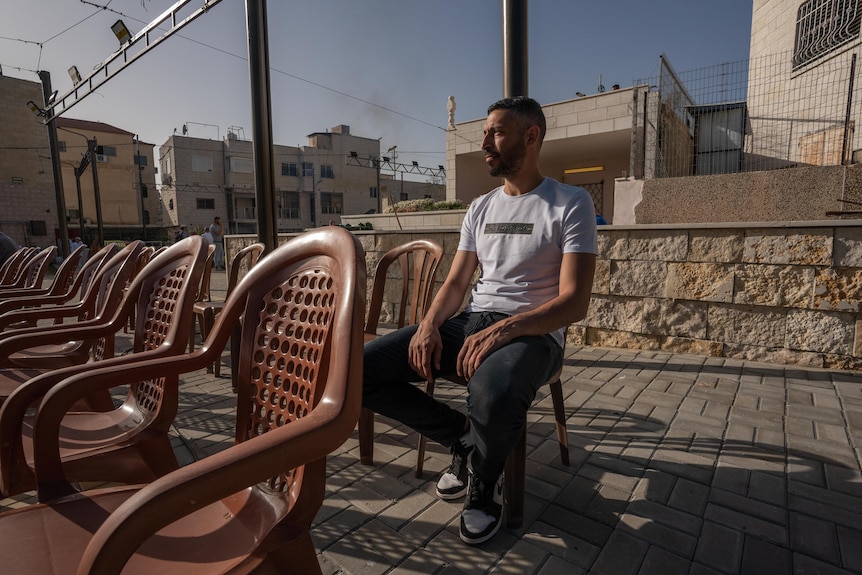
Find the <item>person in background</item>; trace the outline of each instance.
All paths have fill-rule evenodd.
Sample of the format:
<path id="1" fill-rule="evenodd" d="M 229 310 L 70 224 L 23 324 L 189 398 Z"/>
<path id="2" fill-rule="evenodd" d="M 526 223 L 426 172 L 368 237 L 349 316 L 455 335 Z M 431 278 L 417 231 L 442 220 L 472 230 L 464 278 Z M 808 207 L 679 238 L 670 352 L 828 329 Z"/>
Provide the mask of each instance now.
<path id="1" fill-rule="evenodd" d="M 465 497 L 460 523 L 460 538 L 468 545 L 485 542 L 499 530 L 503 509 L 503 471 L 505 460 L 522 435 L 528 410 L 539 388 L 562 366 L 565 327 L 585 317 L 590 299 L 597 252 L 597 236 L 594 207 L 588 191 L 544 177 L 539 170 L 539 154 L 547 126 L 540 104 L 528 97 L 502 99 L 489 107 L 481 146 L 491 176 L 502 178 L 503 185 L 473 200 L 462 223 L 460 241 L 448 275 L 421 322 L 387 334 L 364 345 L 363 406 L 409 426 L 452 450 L 452 463 L 436 484 L 436 495 L 445 501 Z M 466 416 L 411 383 L 454 374 L 469 380 Z M 465 311 L 458 313 L 477 268 L 482 270 Z"/>
<path id="2" fill-rule="evenodd" d="M 175 235 L 174 240 L 175 243 L 189 237 L 190 235 L 188 228 L 189 227 L 185 225 L 181 225 L 180 228 Z"/>
<path id="3" fill-rule="evenodd" d="M 78 248 L 84 245 L 82 240 L 80 236 L 77 236 L 70 240 L 70 251 L 73 252 Z"/>
<path id="4" fill-rule="evenodd" d="M 599 225 L 608 225 L 608 223 L 602 215 L 598 213 L 596 213 L 596 224 Z"/>
<path id="5" fill-rule="evenodd" d="M 225 264 L 224 259 L 224 233 L 220 218 L 221 217 L 215 216 L 213 223 L 209 227 L 215 247 L 213 262 L 213 267 L 216 269 L 224 269 Z"/>

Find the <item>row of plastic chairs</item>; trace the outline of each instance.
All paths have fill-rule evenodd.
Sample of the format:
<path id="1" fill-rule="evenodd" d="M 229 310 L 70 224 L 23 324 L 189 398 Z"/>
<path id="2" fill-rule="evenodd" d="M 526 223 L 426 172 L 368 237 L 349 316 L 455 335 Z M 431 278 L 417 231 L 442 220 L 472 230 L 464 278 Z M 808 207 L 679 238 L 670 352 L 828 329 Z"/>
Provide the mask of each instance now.
<path id="1" fill-rule="evenodd" d="M 345 229 L 330 227 L 304 234 L 277 249 L 257 263 L 232 290 L 199 350 L 184 352 L 205 256 L 199 237 L 188 238 L 153 258 L 132 283 L 129 296 L 110 322 L 117 331 L 133 307 L 137 310 L 135 353 L 43 373 L 12 393 L 0 409 L 0 484 L 5 494 L 34 483 L 41 503 L 0 515 L 0 572 L 105 574 L 110 573 L 321 573 L 308 529 L 324 498 L 325 456 L 344 442 L 356 425 L 361 403 L 361 364 L 365 277 L 364 255 L 358 241 Z M 233 370 L 238 383 L 235 446 L 178 470 L 161 427 L 175 417 L 178 376 L 214 363 L 239 323 L 241 332 Z M 131 386 L 121 411 L 131 413 L 113 446 L 98 445 L 94 421 L 110 419 L 111 414 L 74 411 L 73 406 L 83 398 L 119 385 Z M 93 480 L 128 482 L 133 469 L 155 465 L 147 485 L 77 493 L 72 482 Z M 26 461 L 28 477 L 7 479 L 6 455 Z M 3 416 L 11 410 L 25 413 L 22 420 L 7 423 Z M 186 353 L 164 355 L 165 345 Z M 183 290 L 185 295 L 170 298 L 167 292 Z M 109 449 L 125 457 L 111 458 Z"/>

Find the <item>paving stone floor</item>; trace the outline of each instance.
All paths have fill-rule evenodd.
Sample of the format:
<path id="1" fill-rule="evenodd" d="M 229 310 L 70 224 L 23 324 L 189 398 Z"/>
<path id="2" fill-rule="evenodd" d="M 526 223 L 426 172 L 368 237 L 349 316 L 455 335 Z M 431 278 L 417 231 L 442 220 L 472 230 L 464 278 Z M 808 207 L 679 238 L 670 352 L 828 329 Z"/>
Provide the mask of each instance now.
<path id="1" fill-rule="evenodd" d="M 448 451 L 429 443 L 423 478 L 414 478 L 416 434 L 386 419 L 377 418 L 374 466 L 360 465 L 356 433 L 328 459 L 328 493 L 312 532 L 324 574 L 538 574 L 652 575 L 741 573 L 755 575 L 862 573 L 862 374 L 650 351 L 586 348 L 568 348 L 562 380 L 567 411 L 571 466 L 562 466 L 553 424 L 551 398 L 544 387 L 529 414 L 525 521 L 520 530 L 503 529 L 494 539 L 476 548 L 463 545 L 457 534 L 460 503 L 440 501 L 432 494 L 437 475 L 448 466 Z M 202 371 L 183 377 L 173 444 L 183 465 L 224 448 L 232 443 L 234 402 L 226 353 L 221 378 Z M 464 388 L 440 381 L 435 395 L 464 409 Z M 0 501 L 3 510 L 31 502 L 32 494 Z"/>

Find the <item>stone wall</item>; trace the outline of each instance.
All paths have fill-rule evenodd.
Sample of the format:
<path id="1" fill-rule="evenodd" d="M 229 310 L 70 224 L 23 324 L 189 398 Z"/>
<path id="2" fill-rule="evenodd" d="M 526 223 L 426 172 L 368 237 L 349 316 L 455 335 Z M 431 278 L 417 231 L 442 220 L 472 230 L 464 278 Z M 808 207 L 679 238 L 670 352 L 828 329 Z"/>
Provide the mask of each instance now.
<path id="1" fill-rule="evenodd" d="M 573 344 L 675 351 L 721 357 L 744 358 L 778 363 L 862 370 L 862 323 L 858 314 L 862 285 L 862 221 L 848 222 L 818 222 L 750 227 L 740 224 L 692 226 L 607 226 L 599 231 L 600 250 L 588 319 L 570 327 L 568 338 Z M 390 248 L 415 238 L 427 238 L 443 243 L 446 253 L 437 276 L 438 288 L 448 272 L 459 237 L 456 230 L 389 232 L 356 232 L 367 254 L 369 286 L 378 259 Z M 383 324 L 392 321 L 395 297 L 384 306 Z"/>

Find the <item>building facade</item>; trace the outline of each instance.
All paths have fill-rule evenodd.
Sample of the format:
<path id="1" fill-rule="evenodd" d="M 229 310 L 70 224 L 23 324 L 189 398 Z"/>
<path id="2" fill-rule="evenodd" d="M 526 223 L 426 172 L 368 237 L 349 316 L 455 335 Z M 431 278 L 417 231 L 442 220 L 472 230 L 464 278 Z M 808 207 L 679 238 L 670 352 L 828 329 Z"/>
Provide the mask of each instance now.
<path id="1" fill-rule="evenodd" d="M 139 141 L 133 133 L 104 123 L 60 117 L 57 121 L 60 155 L 70 236 L 79 235 L 87 242 L 96 236 L 99 214 L 96 208 L 96 184 L 101 206 L 101 217 L 106 240 L 144 239 L 150 241 L 161 241 L 165 239 L 160 210 L 160 203 L 155 182 L 156 171 L 153 159 L 154 145 Z M 95 162 L 90 161 L 88 153 L 88 141 L 92 142 Z M 83 220 L 83 232 L 79 227 Z"/>
<path id="2" fill-rule="evenodd" d="M 351 135 L 349 126 L 339 125 L 329 131 L 309 134 L 307 146 L 274 146 L 275 188 L 278 232 L 291 232 L 333 223 L 340 224 L 342 214 L 379 213 L 393 196 L 398 201 L 406 194 L 409 199 L 426 197 L 427 185 L 395 181 L 390 174 L 380 174 L 380 140 Z M 161 195 L 165 224 L 175 230 L 186 224 L 193 231 L 201 231 L 219 215 L 227 225 L 227 233 L 255 233 L 257 229 L 257 212 L 252 141 L 243 138 L 235 128 L 221 141 L 173 135 L 160 147 Z M 435 195 L 442 199 L 444 193 L 442 185 L 436 185 Z"/>
<path id="3" fill-rule="evenodd" d="M 48 135 L 46 127 L 27 107 L 27 102 L 32 101 L 41 107 L 43 103 L 42 87 L 40 83 L 0 75 L 0 124 L 5 135 L 0 154 L 0 200 L 4 205 L 0 219 L 0 231 L 11 237 L 21 245 L 45 247 L 56 244 L 59 237 L 58 205 L 54 187 Z"/>

